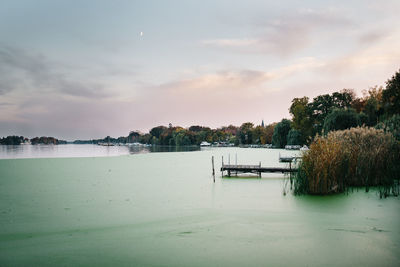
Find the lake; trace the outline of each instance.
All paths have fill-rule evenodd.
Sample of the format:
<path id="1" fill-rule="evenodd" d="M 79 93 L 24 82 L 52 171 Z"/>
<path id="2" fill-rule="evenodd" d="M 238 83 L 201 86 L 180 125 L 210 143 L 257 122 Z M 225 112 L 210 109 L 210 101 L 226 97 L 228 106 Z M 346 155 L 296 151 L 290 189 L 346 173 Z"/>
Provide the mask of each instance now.
<path id="1" fill-rule="evenodd" d="M 290 155 L 298 152 L 281 150 L 240 148 L 211 148 L 188 152 L 151 153 L 147 150 L 132 152 L 123 147 L 111 147 L 61 145 L 44 148 L 36 147 L 11 149 L 3 148 L 0 162 L 0 266 L 234 266 L 400 266 L 400 199 L 395 197 L 380 199 L 374 189 L 367 193 L 363 190 L 332 196 L 295 196 L 283 193 L 287 179 L 281 174 L 263 174 L 262 180 L 254 177 L 230 178 L 220 178 L 221 157 L 234 163 L 236 155 L 239 164 L 256 164 L 260 161 L 263 166 L 277 167 L 279 154 Z M 211 175 L 211 156 L 216 158 L 216 183 Z"/>
<path id="2" fill-rule="evenodd" d="M 148 147 L 142 146 L 104 146 L 89 144 L 68 144 L 66 145 L 0 145 L 0 159 L 27 158 L 55 158 L 64 157 L 62 158 L 71 157 L 93 157 L 116 156 L 134 154 L 138 154 L 156 152 L 179 152 L 196 151 L 200 150 L 200 147 L 196 146 L 177 147 L 165 146 L 152 146 Z"/>

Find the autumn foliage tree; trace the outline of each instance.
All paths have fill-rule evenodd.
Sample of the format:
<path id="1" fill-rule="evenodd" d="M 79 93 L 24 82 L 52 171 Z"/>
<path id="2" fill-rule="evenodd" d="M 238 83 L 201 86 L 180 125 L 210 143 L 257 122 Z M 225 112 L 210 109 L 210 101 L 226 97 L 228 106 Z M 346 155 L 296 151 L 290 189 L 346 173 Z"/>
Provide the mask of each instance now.
<path id="1" fill-rule="evenodd" d="M 389 79 L 386 83 L 386 89 L 382 91 L 382 96 L 385 113 L 389 116 L 400 113 L 400 70 L 394 74 L 391 79 Z"/>

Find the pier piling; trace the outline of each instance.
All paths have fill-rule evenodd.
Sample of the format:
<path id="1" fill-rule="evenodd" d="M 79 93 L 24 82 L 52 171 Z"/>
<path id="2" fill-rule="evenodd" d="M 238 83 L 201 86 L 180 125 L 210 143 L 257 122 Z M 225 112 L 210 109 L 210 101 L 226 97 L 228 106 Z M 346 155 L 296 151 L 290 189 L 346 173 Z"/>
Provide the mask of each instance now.
<path id="1" fill-rule="evenodd" d="M 214 161 L 214 156 L 212 156 L 212 169 L 213 181 L 215 184 L 215 176 Z"/>

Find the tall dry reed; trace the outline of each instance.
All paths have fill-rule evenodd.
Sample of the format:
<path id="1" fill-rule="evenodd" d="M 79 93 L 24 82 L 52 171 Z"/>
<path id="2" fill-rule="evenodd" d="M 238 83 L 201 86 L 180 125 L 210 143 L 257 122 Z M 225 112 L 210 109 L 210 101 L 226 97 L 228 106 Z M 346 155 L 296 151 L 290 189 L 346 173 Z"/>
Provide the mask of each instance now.
<path id="1" fill-rule="evenodd" d="M 310 150 L 303 155 L 299 170 L 293 182 L 294 190 L 294 194 L 327 194 L 343 192 L 348 188 L 354 186 L 365 186 L 367 191 L 372 186 L 379 186 L 382 196 L 386 196 L 392 193 L 398 196 L 398 180 L 400 176 L 400 163 L 399 144 L 390 133 L 386 133 L 382 130 L 365 127 L 359 127 L 346 130 L 331 132 L 325 136 L 317 136 L 314 141 L 310 146 Z"/>

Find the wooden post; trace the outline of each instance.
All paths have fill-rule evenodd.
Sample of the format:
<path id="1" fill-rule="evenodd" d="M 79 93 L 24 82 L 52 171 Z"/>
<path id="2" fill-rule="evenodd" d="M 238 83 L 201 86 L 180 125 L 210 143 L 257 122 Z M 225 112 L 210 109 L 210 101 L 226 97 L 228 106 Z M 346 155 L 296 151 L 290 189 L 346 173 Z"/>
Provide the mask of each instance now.
<path id="1" fill-rule="evenodd" d="M 215 176 L 214 161 L 214 156 L 212 156 L 212 170 L 213 180 L 215 184 Z"/>
<path id="2" fill-rule="evenodd" d="M 222 166 L 221 168 L 222 178 L 224 173 L 223 170 L 224 164 L 223 157 L 222 155 Z"/>
<path id="3" fill-rule="evenodd" d="M 237 167 L 237 153 L 235 153 L 235 164 Z M 238 176 L 238 172 L 236 170 L 235 175 Z"/>

